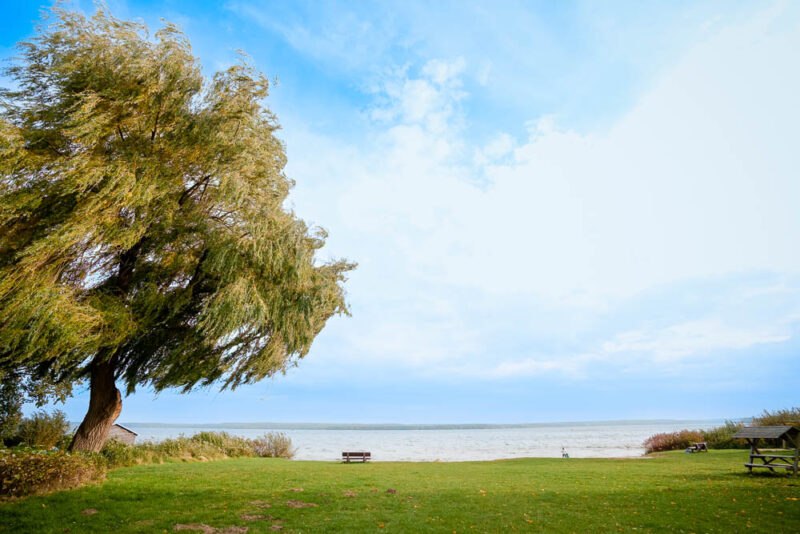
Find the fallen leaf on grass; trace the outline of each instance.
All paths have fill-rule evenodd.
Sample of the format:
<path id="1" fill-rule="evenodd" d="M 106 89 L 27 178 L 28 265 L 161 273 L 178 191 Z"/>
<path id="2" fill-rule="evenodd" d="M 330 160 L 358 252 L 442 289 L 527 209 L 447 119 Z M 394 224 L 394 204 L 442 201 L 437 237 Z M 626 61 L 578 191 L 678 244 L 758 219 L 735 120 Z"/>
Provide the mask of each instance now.
<path id="1" fill-rule="evenodd" d="M 386 490 L 386 493 L 392 494 L 396 494 L 397 492 L 397 490 L 392 488 L 390 488 Z"/>
<path id="2" fill-rule="evenodd" d="M 81 514 L 85 516 L 90 516 L 98 513 L 98 510 L 92 508 L 88 508 L 81 511 Z"/>
<path id="3" fill-rule="evenodd" d="M 352 490 L 346 490 L 343 492 L 343 496 L 348 497 L 355 497 L 358 495 L 356 491 Z"/>
<path id="4" fill-rule="evenodd" d="M 304 508 L 317 507 L 318 504 L 313 503 L 294 500 L 290 500 L 286 502 L 287 506 L 291 508 Z"/>
<path id="5" fill-rule="evenodd" d="M 302 488 L 290 488 L 289 491 L 294 492 L 302 492 L 305 490 Z"/>
<path id="6" fill-rule="evenodd" d="M 258 508 L 270 508 L 271 504 L 268 502 L 261 500 L 253 500 L 255 501 L 250 501 L 249 504 Z"/>

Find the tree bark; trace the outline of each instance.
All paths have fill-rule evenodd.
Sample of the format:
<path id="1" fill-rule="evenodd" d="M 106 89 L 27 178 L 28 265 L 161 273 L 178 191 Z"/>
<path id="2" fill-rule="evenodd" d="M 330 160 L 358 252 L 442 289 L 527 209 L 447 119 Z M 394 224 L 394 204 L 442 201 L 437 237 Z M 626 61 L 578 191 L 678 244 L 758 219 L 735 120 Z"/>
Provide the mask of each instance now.
<path id="1" fill-rule="evenodd" d="M 90 365 L 90 401 L 88 410 L 69 447 L 69 451 L 99 452 L 105 443 L 111 427 L 121 412 L 122 408 L 121 394 L 115 383 L 115 371 L 118 362 L 116 352 L 109 357 L 109 351 L 115 349 L 106 349 L 96 354 Z M 145 234 L 129 249 L 120 254 L 117 276 L 113 283 L 118 294 L 125 297 L 129 292 L 137 259 L 147 239 Z"/>
<path id="2" fill-rule="evenodd" d="M 120 390 L 115 386 L 114 367 L 113 359 L 101 361 L 96 356 L 91 365 L 90 386 L 90 401 L 87 413 L 77 431 L 69 448 L 70 451 L 99 452 L 105 443 L 111 427 L 121 412 L 122 406 Z"/>

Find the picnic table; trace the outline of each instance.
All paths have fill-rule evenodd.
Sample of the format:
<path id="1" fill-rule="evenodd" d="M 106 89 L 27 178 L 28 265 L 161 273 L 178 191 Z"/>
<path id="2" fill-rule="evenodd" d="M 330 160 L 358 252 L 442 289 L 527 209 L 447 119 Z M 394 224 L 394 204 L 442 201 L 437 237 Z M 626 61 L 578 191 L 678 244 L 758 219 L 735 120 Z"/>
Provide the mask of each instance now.
<path id="1" fill-rule="evenodd" d="M 733 437 L 747 440 L 750 447 L 750 457 L 748 462 L 744 464 L 752 474 L 753 468 L 763 468 L 773 472 L 777 469 L 782 469 L 797 475 L 800 462 L 800 430 L 792 426 L 781 425 L 779 426 L 745 427 L 738 431 Z M 782 450 L 763 450 L 759 448 L 762 439 L 765 442 L 780 446 Z M 791 444 L 791 448 L 786 446 Z"/>
<path id="2" fill-rule="evenodd" d="M 707 442 L 697 442 L 699 443 L 694 443 L 685 449 L 686 454 L 687 453 L 704 452 L 708 452 Z"/>

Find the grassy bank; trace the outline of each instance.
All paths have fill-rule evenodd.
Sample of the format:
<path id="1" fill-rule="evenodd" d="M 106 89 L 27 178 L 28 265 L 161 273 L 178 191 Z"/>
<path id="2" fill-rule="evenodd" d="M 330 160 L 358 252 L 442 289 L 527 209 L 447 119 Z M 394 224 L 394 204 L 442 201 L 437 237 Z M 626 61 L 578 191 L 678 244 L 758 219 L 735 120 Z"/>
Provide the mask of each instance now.
<path id="1" fill-rule="evenodd" d="M 713 451 L 707 454 L 668 453 L 655 458 L 618 460 L 570 459 L 532 459 L 490 462 L 341 464 L 250 458 L 204 463 L 170 463 L 113 470 L 104 484 L 13 502 L 0 503 L 0 532 L 169 532 L 202 525 L 237 532 L 229 527 L 247 527 L 249 532 L 384 532 L 497 532 L 520 531 L 577 532 L 646 531 L 725 532 L 739 531 L 788 532 L 800 530 L 800 479 L 781 476 L 749 476 L 743 466 L 746 454 L 742 451 Z"/>

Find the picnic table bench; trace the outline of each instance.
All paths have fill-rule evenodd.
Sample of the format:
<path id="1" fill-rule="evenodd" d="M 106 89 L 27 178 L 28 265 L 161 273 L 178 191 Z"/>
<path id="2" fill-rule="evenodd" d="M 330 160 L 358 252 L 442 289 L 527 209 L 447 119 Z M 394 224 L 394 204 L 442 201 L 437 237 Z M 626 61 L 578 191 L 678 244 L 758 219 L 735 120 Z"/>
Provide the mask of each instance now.
<path id="1" fill-rule="evenodd" d="M 346 463 L 350 463 L 353 461 L 366 462 L 371 459 L 371 452 L 366 451 L 362 451 L 350 452 L 344 451 L 346 452 L 342 452 L 342 461 Z"/>
<path id="2" fill-rule="evenodd" d="M 750 462 L 745 464 L 751 472 L 753 468 L 766 468 L 775 473 L 775 468 L 785 469 L 795 471 L 797 470 L 797 463 L 798 459 L 795 455 L 775 454 L 750 454 Z M 753 459 L 758 459 L 763 463 L 756 463 Z"/>

